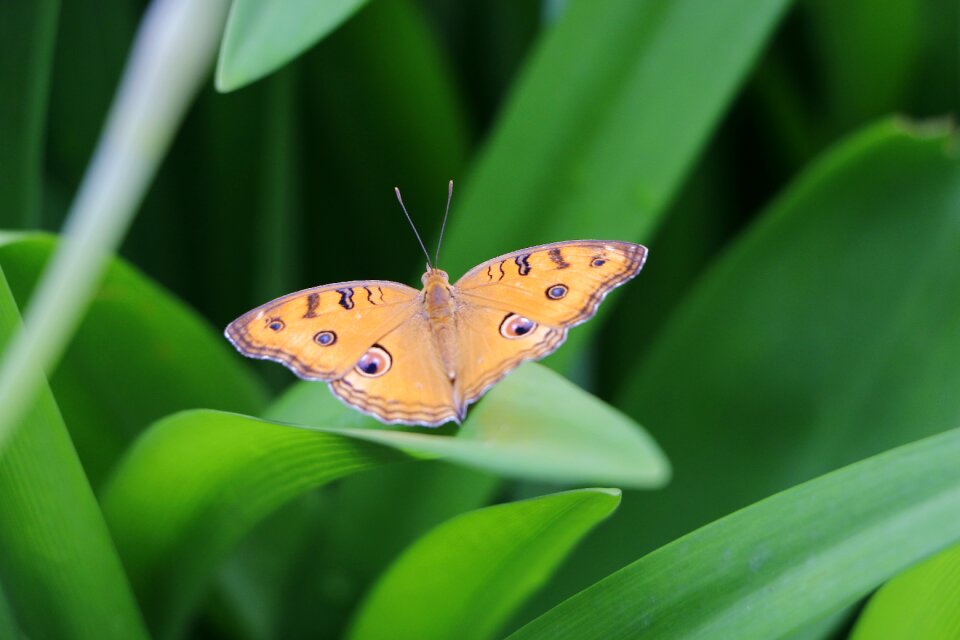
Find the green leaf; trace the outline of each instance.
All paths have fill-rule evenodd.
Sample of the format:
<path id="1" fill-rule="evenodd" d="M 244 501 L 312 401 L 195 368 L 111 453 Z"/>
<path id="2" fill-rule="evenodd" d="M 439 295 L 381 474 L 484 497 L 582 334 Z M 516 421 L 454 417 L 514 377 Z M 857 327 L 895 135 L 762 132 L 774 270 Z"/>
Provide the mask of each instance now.
<path id="1" fill-rule="evenodd" d="M 39 226 L 40 218 L 42 181 L 44 172 L 42 160 L 49 85 L 60 1 L 56 0 L 38 0 L 34 2 L 0 2 L 0 85 L 0 162 L 0 228 L 22 228 Z"/>
<path id="2" fill-rule="evenodd" d="M 896 639 L 912 640 L 960 637 L 960 546 L 955 545 L 896 577 L 885 585 L 872 597 L 858 621 L 851 635 L 851 640 Z"/>
<path id="3" fill-rule="evenodd" d="M 391 637 L 489 639 L 523 600 L 547 581 L 552 573 L 581 538 L 615 510 L 620 501 L 620 491 L 612 489 L 583 489 L 489 507 L 458 516 L 427 533 L 401 555 L 382 577 L 365 600 L 353 624 L 349 637 L 359 640 Z"/>
<path id="4" fill-rule="evenodd" d="M 289 428 L 238 415 L 199 410 L 176 414 L 153 425 L 129 450 L 103 491 L 102 508 L 151 630 L 160 639 L 177 636 L 219 564 L 252 526 L 289 499 L 326 482 L 370 467 L 409 459 L 388 448 L 339 435 Z"/>
<path id="5" fill-rule="evenodd" d="M 632 374 L 617 403 L 629 414 L 656 428 L 656 436 L 675 464 L 675 481 L 664 491 L 628 499 L 614 521 L 590 538 L 589 553 L 576 557 L 555 583 L 554 598 L 565 597 L 629 561 L 703 524 L 779 490 L 886 449 L 942 431 L 960 421 L 960 336 L 955 323 L 960 311 L 960 166 L 955 137 L 941 126 L 919 128 L 888 120 L 844 142 L 804 173 L 716 263 L 673 316 L 667 328 Z"/>
<path id="6" fill-rule="evenodd" d="M 21 630 L 27 637 L 76 639 L 87 638 L 146 638 L 146 633 L 130 589 L 93 494 L 84 474 L 50 390 L 45 384 L 0 459 L 0 579 Z M 20 320 L 15 302 L 0 270 L 0 345 L 5 345 Z"/>
<path id="7" fill-rule="evenodd" d="M 960 540 L 960 464 L 960 430 L 955 430 L 887 452 L 801 485 L 760 502 L 698 530 L 637 561 L 568 600 L 509 637 L 518 640 L 524 638 L 576 639 L 656 637 L 767 639 L 782 636 L 858 600 L 893 575 L 935 551 Z"/>
<path id="8" fill-rule="evenodd" d="M 179 410 L 200 407 L 255 413 L 262 408 L 266 393 L 219 333 L 179 301 L 120 259 L 114 259 L 52 380 L 51 385 L 85 469 L 95 488 L 130 441 L 151 422 Z M 0 234 L 0 261 L 18 303 L 26 304 L 44 267 L 59 242 L 48 234 Z"/>
<path id="9" fill-rule="evenodd" d="M 651 439 L 620 414 L 547 369 L 533 365 L 519 369 L 492 390 L 455 437 L 392 430 L 309 426 L 296 428 L 240 415 L 200 410 L 180 413 L 154 424 L 133 446 L 102 493 L 104 512 L 151 629 L 164 638 L 177 632 L 209 581 L 213 571 L 252 526 L 289 499 L 335 478 L 385 463 L 412 459 L 397 450 L 419 457 L 445 456 L 449 460 L 510 475 L 569 482 L 612 479 L 632 487 L 658 487 L 666 481 L 670 468 Z M 314 423 L 342 424 L 341 417 L 373 421 L 339 403 L 321 383 L 300 387 L 286 399 L 286 415 L 294 417 L 293 404 Z"/>
<path id="10" fill-rule="evenodd" d="M 340 404 L 323 385 L 306 383 L 296 386 L 274 406 L 274 411 L 282 411 L 285 420 L 327 431 L 326 425 L 347 425 L 355 428 L 341 431 L 355 437 L 399 448 L 413 455 L 430 457 L 439 456 L 451 461 L 510 477 L 569 483 L 605 483 L 634 488 L 658 488 L 667 482 L 670 474 L 669 463 L 651 438 L 635 423 L 618 411 L 547 368 L 529 362 L 512 373 L 489 392 L 485 400 L 471 408 L 467 419 L 455 437 L 439 437 L 424 430 L 406 431 L 363 428 L 377 425 L 376 421 Z"/>
<path id="11" fill-rule="evenodd" d="M 537 47 L 516 85 L 491 140 L 477 162 L 451 219 L 445 266 L 456 274 L 506 251 L 550 241 L 584 238 L 640 239 L 653 230 L 749 68 L 790 1 L 786 0 L 740 0 L 718 3 L 707 0 L 610 0 L 603 2 L 573 0 Z M 575 350 L 569 346 L 550 361 L 561 367 Z M 580 340 L 598 325 L 594 322 L 572 333 L 571 339 Z"/>
<path id="12" fill-rule="evenodd" d="M 335 29 L 366 4 L 367 0 L 329 0 L 319 3 L 308 0 L 290 0 L 266 3 L 258 0 L 233 0 L 221 46 L 216 75 L 216 86 L 219 91 L 226 92 L 240 88 L 274 71 L 313 45 Z"/>

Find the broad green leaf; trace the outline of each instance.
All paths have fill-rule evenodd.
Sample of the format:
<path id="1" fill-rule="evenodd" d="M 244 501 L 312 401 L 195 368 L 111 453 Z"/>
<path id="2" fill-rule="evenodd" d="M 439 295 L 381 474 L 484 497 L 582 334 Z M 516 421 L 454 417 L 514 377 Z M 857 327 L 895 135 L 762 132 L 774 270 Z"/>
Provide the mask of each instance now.
<path id="1" fill-rule="evenodd" d="M 44 128 L 60 0 L 39 0 L 35 2 L 0 2 L 0 85 L 0 165 L 0 228 L 39 227 L 43 170 Z"/>
<path id="2" fill-rule="evenodd" d="M 549 241 L 585 238 L 640 239 L 652 232 L 745 74 L 788 5 L 789 0 L 737 0 L 719 3 L 708 0 L 610 0 L 603 2 L 571 0 L 554 27 L 543 38 L 520 77 L 491 138 L 472 171 L 460 203 L 454 206 L 443 267 L 458 275 L 478 263 L 504 252 Z M 569 346 L 550 361 L 560 368 L 576 351 Z M 570 339 L 582 341 L 596 321 L 573 332 Z"/>
<path id="3" fill-rule="evenodd" d="M 155 424 L 131 447 L 103 492 L 103 509 L 151 629 L 164 638 L 177 632 L 208 583 L 214 570 L 251 527 L 289 499 L 335 478 L 393 461 L 438 457 L 508 475 L 574 483 L 611 479 L 631 487 L 658 487 L 666 481 L 670 468 L 657 447 L 634 423 L 549 370 L 535 365 L 521 368 L 493 389 L 483 403 L 475 408 L 456 437 L 391 430 L 320 426 L 314 424 L 340 424 L 357 414 L 337 401 L 322 384 L 314 384 L 287 398 L 287 416 L 296 416 L 289 403 L 310 416 L 311 425 L 299 428 L 235 414 L 198 410 L 176 414 Z"/>
<path id="4" fill-rule="evenodd" d="M 97 639 L 104 638 L 146 638 L 145 629 L 111 539 L 50 390 L 45 385 L 0 459 L 0 580 L 22 633 L 31 638 Z M 4 345 L 20 320 L 18 310 L 0 270 L 0 345 Z"/>
<path id="5" fill-rule="evenodd" d="M 314 487 L 360 470 L 409 458 L 390 449 L 340 435 L 295 429 L 233 414 L 199 410 L 177 414 L 155 424 L 135 442 L 104 489 L 102 500 L 104 514 L 151 630 L 159 639 L 178 636 L 218 565 L 251 527 L 286 501 Z"/>
<path id="6" fill-rule="evenodd" d="M 648 355 L 631 374 L 617 404 L 645 424 L 655 425 L 657 437 L 675 465 L 675 480 L 665 491 L 631 497 L 611 523 L 588 540 L 589 553 L 577 556 L 553 584 L 551 598 L 565 597 L 629 561 L 709 521 L 784 488 L 891 447 L 933 434 L 960 422 L 960 335 L 955 324 L 960 310 L 960 162 L 954 136 L 940 126 L 916 127 L 890 120 L 870 128 L 838 146 L 801 176 L 715 264 L 676 312 Z"/>
<path id="7" fill-rule="evenodd" d="M 225 92 L 235 90 L 267 75 L 291 60 L 331 32 L 366 4 L 367 0 L 329 0 L 319 3 L 309 0 L 286 0 L 282 2 L 263 2 L 259 0 L 234 0 L 232 5 L 221 45 L 216 75 L 216 89 Z"/>
<path id="8" fill-rule="evenodd" d="M 955 430 L 893 450 L 797 486 L 708 525 L 644 557 L 571 598 L 510 636 L 514 640 L 538 638 L 567 639 L 659 637 L 760 639 L 780 637 L 860 599 L 884 581 L 924 557 L 960 540 L 960 430 Z"/>
<path id="9" fill-rule="evenodd" d="M 219 333 L 196 314 L 122 260 L 114 258 L 64 358 L 52 377 L 51 385 L 85 469 L 96 488 L 127 444 L 151 422 L 178 410 L 201 407 L 255 413 L 263 406 L 265 392 Z M 0 234 L 0 261 L 19 304 L 26 303 L 47 261 L 57 245 L 56 237 L 45 234 Z"/>
<path id="10" fill-rule="evenodd" d="M 351 627 L 350 637 L 356 640 L 391 637 L 484 639 L 492 637 L 510 614 L 527 596 L 547 582 L 553 571 L 583 536 L 614 511 L 620 500 L 620 491 L 612 489 L 583 489 L 489 507 L 464 514 L 446 522 L 423 536 L 400 556 L 381 578 L 367 597 Z"/>
<path id="11" fill-rule="evenodd" d="M 851 640 L 922 640 L 960 637 L 960 546 L 955 545 L 894 578 L 873 595 L 858 621 L 851 635 Z"/>
<path id="12" fill-rule="evenodd" d="M 467 419 L 455 437 L 439 437 L 423 429 L 407 431 L 360 428 L 374 426 L 377 422 L 337 402 L 323 385 L 307 383 L 296 386 L 274 406 L 274 411 L 282 411 L 286 421 L 324 430 L 326 424 L 356 427 L 348 432 L 351 436 L 399 448 L 414 455 L 430 457 L 441 456 L 448 460 L 510 477 L 569 483 L 611 484 L 634 488 L 659 488 L 669 479 L 669 464 L 655 443 L 640 427 L 618 411 L 541 365 L 529 363 L 522 366 L 494 387 L 483 401 L 471 408 Z"/>

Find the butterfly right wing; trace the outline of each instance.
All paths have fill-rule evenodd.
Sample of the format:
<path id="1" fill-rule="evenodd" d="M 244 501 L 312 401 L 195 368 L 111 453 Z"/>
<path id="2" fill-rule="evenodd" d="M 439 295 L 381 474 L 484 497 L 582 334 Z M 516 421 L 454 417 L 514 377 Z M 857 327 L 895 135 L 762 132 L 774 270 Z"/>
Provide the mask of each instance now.
<path id="1" fill-rule="evenodd" d="M 366 280 L 332 284 L 305 290 L 283 296 L 254 309 L 231 323 L 224 334 L 240 352 L 249 357 L 276 361 L 286 366 L 302 379 L 331 381 L 346 376 L 368 349 L 381 338 L 409 320 L 416 310 L 419 291 L 403 284 L 387 281 Z"/>

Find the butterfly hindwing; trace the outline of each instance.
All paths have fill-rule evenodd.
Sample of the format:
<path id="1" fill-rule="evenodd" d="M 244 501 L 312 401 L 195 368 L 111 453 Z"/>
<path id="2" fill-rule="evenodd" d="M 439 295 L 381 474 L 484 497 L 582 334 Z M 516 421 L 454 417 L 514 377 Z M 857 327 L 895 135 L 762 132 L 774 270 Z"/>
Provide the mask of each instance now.
<path id="1" fill-rule="evenodd" d="M 346 374 L 377 339 L 404 323 L 415 311 L 420 291 L 395 282 L 369 280 L 339 283 L 304 290 L 278 298 L 246 313 L 228 326 L 225 334 L 238 350 L 250 357 L 273 360 L 282 363 L 302 378 L 314 380 L 332 380 Z"/>
<path id="2" fill-rule="evenodd" d="M 446 373 L 426 315 L 415 313 L 391 332 L 378 339 L 355 366 L 342 377 L 329 383 L 331 390 L 345 402 L 385 422 L 436 426 L 452 420 L 460 421 L 463 417 L 459 404 L 454 399 L 453 382 Z"/>
<path id="3" fill-rule="evenodd" d="M 542 245 L 504 255 L 477 266 L 462 277 L 455 285 L 459 296 L 465 303 L 493 308 L 522 315 L 545 325 L 564 328 L 577 325 L 592 318 L 606 293 L 635 276 L 643 266 L 647 251 L 642 245 L 624 242 L 583 240 Z"/>
<path id="4" fill-rule="evenodd" d="M 567 330 L 535 323 L 527 318 L 500 310 L 471 304 L 462 307 L 457 317 L 459 362 L 456 389 L 457 401 L 464 407 L 480 398 L 486 390 L 522 362 L 543 358 L 557 349 L 565 341 Z"/>

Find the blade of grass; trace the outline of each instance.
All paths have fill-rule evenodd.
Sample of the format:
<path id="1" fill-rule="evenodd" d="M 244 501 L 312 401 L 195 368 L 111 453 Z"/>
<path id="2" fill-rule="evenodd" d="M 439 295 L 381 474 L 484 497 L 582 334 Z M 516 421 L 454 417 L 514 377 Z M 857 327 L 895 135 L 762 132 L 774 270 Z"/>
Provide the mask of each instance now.
<path id="1" fill-rule="evenodd" d="M 647 236 L 656 225 L 743 78 L 790 1 L 786 0 L 738 0 L 721 4 L 707 0 L 613 0 L 601 3 L 572 0 L 532 55 L 516 86 L 490 141 L 477 162 L 452 217 L 446 254 L 451 273 L 459 273 L 484 260 L 513 249 L 550 241 L 592 237 L 636 240 Z M 568 346 L 551 360 L 553 368 L 564 368 L 576 350 Z M 596 321 L 570 334 L 575 346 L 599 325 Z"/>
<path id="2" fill-rule="evenodd" d="M 221 334 L 168 293 L 120 259 L 114 258 L 108 265 L 101 285 L 50 383 L 89 480 L 96 489 L 123 450 L 141 430 L 154 421 L 176 411 L 198 407 L 256 413 L 265 405 L 266 393 L 234 351 L 224 341 Z M 56 251 L 58 239 L 48 234 L 0 234 L 0 261 L 19 306 L 26 304 L 50 256 Z"/>
<path id="3" fill-rule="evenodd" d="M 583 489 L 489 507 L 464 514 L 444 523 L 420 538 L 398 558 L 380 579 L 365 600 L 354 620 L 348 637 L 357 640 L 389 637 L 482 639 L 494 637 L 498 629 L 522 601 L 547 581 L 554 570 L 589 531 L 613 512 L 620 502 L 620 491 L 613 489 Z"/>
<path id="4" fill-rule="evenodd" d="M 658 637 L 709 638 L 728 637 L 744 639 L 780 637 L 863 597 L 889 577 L 960 538 L 960 464 L 960 430 L 955 430 L 886 452 L 783 492 L 702 528 L 638 560 L 563 603 L 509 637 L 516 640 L 531 638 L 570 639 Z"/>
<path id="5" fill-rule="evenodd" d="M 310 0 L 289 0 L 277 3 L 265 3 L 258 0 L 233 0 L 221 46 L 216 73 L 216 86 L 219 91 L 228 92 L 241 88 L 274 71 L 296 57 L 335 29 L 366 4 L 367 0 L 332 0 L 319 4 Z"/>
<path id="6" fill-rule="evenodd" d="M 955 545 L 896 577 L 882 587 L 873 595 L 851 634 L 851 640 L 875 640 L 955 638 L 960 635 L 960 545 Z"/>
<path id="7" fill-rule="evenodd" d="M 84 474 L 50 390 L 44 384 L 0 461 L 0 577 L 21 629 L 28 637 L 76 639 L 87 638 L 146 638 L 146 633 L 130 589 L 93 494 Z M 19 314 L 2 272 L 0 272 L 0 345 L 6 344 L 19 320 Z"/>
<path id="8" fill-rule="evenodd" d="M 42 371 L 52 369 L 70 337 L 105 268 L 111 254 L 120 241 L 184 113 L 205 76 L 227 9 L 225 0 L 196 3 L 189 0 L 156 0 L 145 16 L 107 125 L 64 229 L 64 241 L 48 268 L 32 302 L 25 312 L 24 328 L 15 332 L 0 364 L 0 447 L 0 456 L 16 425 L 36 395 Z"/>
<path id="9" fill-rule="evenodd" d="M 34 2 L 0 2 L 0 85 L 0 175 L 0 229 L 39 227 L 43 171 L 42 164 L 45 124 L 54 45 L 60 2 L 56 0 L 38 0 Z"/>

